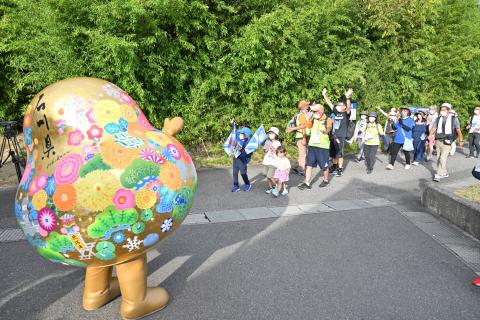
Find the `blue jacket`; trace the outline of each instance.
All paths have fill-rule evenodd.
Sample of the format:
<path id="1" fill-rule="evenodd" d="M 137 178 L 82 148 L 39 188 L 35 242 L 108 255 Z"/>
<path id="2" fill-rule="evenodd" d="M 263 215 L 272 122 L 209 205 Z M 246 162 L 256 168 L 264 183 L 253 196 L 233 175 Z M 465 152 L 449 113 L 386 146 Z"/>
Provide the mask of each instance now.
<path id="1" fill-rule="evenodd" d="M 394 139 L 394 143 L 400 144 L 404 144 L 405 138 L 405 137 L 408 138 L 412 139 L 412 133 L 414 125 L 414 121 L 411 117 L 406 119 L 401 119 L 397 121 L 394 125 L 394 129 L 396 129 L 396 131 Z"/>
<path id="2" fill-rule="evenodd" d="M 240 154 L 237 159 L 241 160 L 242 162 L 247 163 L 250 161 L 253 154 L 254 153 L 248 154 L 246 153 L 245 148 L 250 140 L 246 139 L 244 141 L 240 140 L 238 140 L 238 145 L 241 145 L 241 149 Z"/>

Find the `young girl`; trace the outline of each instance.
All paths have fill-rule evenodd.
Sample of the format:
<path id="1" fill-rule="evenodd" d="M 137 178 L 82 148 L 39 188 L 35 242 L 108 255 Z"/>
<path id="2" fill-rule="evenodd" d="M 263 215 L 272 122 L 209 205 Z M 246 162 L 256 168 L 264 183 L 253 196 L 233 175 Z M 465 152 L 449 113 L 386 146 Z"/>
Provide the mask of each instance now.
<path id="1" fill-rule="evenodd" d="M 285 183 L 289 181 L 289 174 L 291 166 L 289 159 L 287 158 L 285 149 L 283 146 L 279 146 L 276 151 L 277 157 L 275 163 L 276 170 L 275 171 L 274 177 L 276 185 L 274 189 L 270 192 L 274 197 L 278 197 L 279 194 L 283 195 L 287 195 L 288 193 L 287 187 Z"/>
<path id="2" fill-rule="evenodd" d="M 367 174 L 371 174 L 373 171 L 374 165 L 376 161 L 376 156 L 378 148 L 380 144 L 380 137 L 383 136 L 383 132 L 382 125 L 378 124 L 376 112 L 371 112 L 368 118 L 368 123 L 365 130 L 365 137 L 364 148 L 365 162 L 367 169 Z"/>
<path id="3" fill-rule="evenodd" d="M 415 124 L 413 128 L 413 132 L 414 154 L 414 161 L 411 165 L 417 165 L 424 160 L 425 146 L 426 139 L 428 135 L 428 128 L 426 115 L 422 112 L 416 113 L 414 118 Z"/>
<path id="4" fill-rule="evenodd" d="M 279 140 L 279 129 L 275 127 L 271 127 L 267 133 L 268 138 L 264 145 L 263 149 L 265 150 L 265 155 L 262 163 L 264 166 L 264 174 L 266 174 L 268 187 L 266 191 L 267 195 L 271 193 L 274 187 L 275 183 L 273 179 L 274 174 L 275 170 L 276 150 L 281 144 Z"/>

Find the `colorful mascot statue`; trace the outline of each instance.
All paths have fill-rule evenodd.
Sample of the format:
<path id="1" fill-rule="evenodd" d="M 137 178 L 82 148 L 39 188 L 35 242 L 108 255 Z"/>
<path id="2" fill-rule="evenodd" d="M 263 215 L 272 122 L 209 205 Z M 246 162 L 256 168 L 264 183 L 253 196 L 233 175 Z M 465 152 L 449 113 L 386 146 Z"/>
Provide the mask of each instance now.
<path id="1" fill-rule="evenodd" d="M 51 261 L 69 265 L 86 267 L 86 274 L 83 305 L 86 310 L 95 310 L 122 294 L 121 314 L 124 319 L 136 319 L 164 308 L 170 298 L 164 288 L 147 288 L 147 268 L 146 253 L 177 228 L 188 214 L 197 186 L 197 175 L 192 159 L 181 144 L 173 137 L 183 126 L 182 118 L 166 119 L 162 131 L 153 128 L 135 102 L 123 91 L 112 83 L 94 78 L 74 78 L 61 81 L 47 87 L 36 96 L 27 108 L 24 123 L 24 135 L 28 158 L 27 165 L 16 195 L 15 208 L 17 219 L 27 239 L 43 257 Z M 115 265 L 118 278 L 111 276 Z"/>

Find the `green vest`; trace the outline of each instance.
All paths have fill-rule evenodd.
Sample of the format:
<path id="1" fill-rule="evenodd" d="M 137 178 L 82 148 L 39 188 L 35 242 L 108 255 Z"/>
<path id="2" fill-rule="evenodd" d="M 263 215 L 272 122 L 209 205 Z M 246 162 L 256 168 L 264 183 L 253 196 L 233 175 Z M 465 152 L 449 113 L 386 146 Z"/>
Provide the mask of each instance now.
<path id="1" fill-rule="evenodd" d="M 309 146 L 318 147 L 325 149 L 329 149 L 330 147 L 330 139 L 328 133 L 325 134 L 321 131 L 326 130 L 328 118 L 326 118 L 322 120 L 320 119 L 314 119 L 313 124 L 313 125 L 310 131 L 310 135 Z"/>

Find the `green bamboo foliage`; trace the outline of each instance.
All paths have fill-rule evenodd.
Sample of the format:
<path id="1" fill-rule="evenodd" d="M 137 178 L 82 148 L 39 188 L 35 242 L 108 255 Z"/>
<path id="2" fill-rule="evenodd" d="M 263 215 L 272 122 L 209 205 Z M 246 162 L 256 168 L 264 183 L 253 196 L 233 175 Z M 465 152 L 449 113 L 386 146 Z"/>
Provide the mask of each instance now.
<path id="1" fill-rule="evenodd" d="M 64 78 L 76 76 L 91 76 L 103 78 L 119 85 L 136 100 L 156 127 L 161 127 L 164 117 L 179 115 L 185 117 L 186 127 L 179 138 L 189 145 L 223 140 L 228 133 L 228 123 L 232 118 L 255 127 L 261 123 L 283 127 L 293 114 L 299 99 L 319 99 L 322 87 L 327 86 L 335 99 L 343 99 L 342 94 L 347 87 L 353 87 L 360 106 L 371 110 L 377 106 L 426 105 L 450 100 L 464 122 L 480 98 L 480 9 L 476 0 L 248 0 L 243 1 L 171 0 L 0 0 L 0 119 L 21 119 L 24 107 L 36 92 L 51 83 Z"/>

